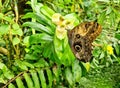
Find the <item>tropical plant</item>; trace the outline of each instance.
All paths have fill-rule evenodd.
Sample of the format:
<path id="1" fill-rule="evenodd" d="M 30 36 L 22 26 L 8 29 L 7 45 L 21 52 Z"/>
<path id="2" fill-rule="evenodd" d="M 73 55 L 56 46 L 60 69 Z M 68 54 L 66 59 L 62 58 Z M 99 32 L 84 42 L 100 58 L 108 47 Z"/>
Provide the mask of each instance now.
<path id="1" fill-rule="evenodd" d="M 112 67 L 111 65 L 120 62 L 120 20 L 120 11 L 119 13 L 120 6 L 120 2 L 116 0 L 109 1 L 109 0 L 104 1 L 102 0 L 89 0 L 91 1 L 85 0 L 83 1 L 81 0 L 26 0 L 0 0 L 0 59 L 0 87 L 7 88 L 5 87 L 12 88 L 27 88 L 25 87 L 32 88 L 66 88 L 85 87 L 83 88 L 91 87 L 89 88 L 95 87 L 102 88 L 106 87 L 111 88 L 117 86 L 116 88 L 119 88 L 119 84 L 115 83 L 119 81 L 119 76 L 117 80 L 107 80 L 111 84 L 107 86 L 106 80 L 108 78 L 116 78 L 112 74 L 105 72 L 107 68 L 110 72 L 114 74 L 118 70 L 113 71 L 114 69 L 119 67 L 119 65 Z M 101 25 L 103 30 L 101 34 L 95 41 L 93 44 L 93 59 L 91 62 L 85 63 L 76 60 L 69 46 L 68 42 L 67 31 L 66 29 L 71 29 L 80 23 L 86 21 L 96 21 Z M 99 82 L 91 83 L 93 78 L 97 80 L 98 78 Z M 103 73 L 110 75 L 108 76 L 102 77 Z M 86 74 L 89 70 L 89 73 L 86 77 Z M 91 70 L 90 68 L 91 65 Z"/>

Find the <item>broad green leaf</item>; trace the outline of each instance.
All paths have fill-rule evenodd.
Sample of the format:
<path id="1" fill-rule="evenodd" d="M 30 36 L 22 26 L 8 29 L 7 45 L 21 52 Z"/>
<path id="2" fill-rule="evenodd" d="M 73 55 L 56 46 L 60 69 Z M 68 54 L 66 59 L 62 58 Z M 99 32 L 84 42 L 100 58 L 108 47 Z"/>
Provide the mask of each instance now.
<path id="1" fill-rule="evenodd" d="M 22 25 L 24 26 L 28 26 L 38 31 L 49 34 L 51 35 L 52 33 L 53 32 L 49 31 L 49 29 L 43 25 L 39 23 L 35 22 L 26 22 Z"/>
<path id="2" fill-rule="evenodd" d="M 43 42 L 47 41 L 45 42 L 53 41 L 53 38 L 47 34 L 43 33 L 39 33 L 41 34 L 35 34 L 30 36 L 29 41 L 30 44 L 37 44 L 42 42 L 43 40 Z"/>
<path id="3" fill-rule="evenodd" d="M 14 40 L 12 41 L 13 45 L 16 45 L 20 43 L 20 39 L 16 37 L 12 39 Z"/>
<path id="4" fill-rule="evenodd" d="M 27 48 L 29 45 L 29 40 L 30 36 L 26 36 L 25 38 L 24 36 L 23 43 Z"/>
<path id="5" fill-rule="evenodd" d="M 11 82 L 8 86 L 8 88 L 16 88 Z"/>
<path id="6" fill-rule="evenodd" d="M 49 31 L 54 31 L 55 30 L 55 26 L 50 19 L 47 18 L 42 14 L 28 13 L 26 14 L 21 18 L 24 19 L 29 18 L 33 18 L 38 22 L 41 24 L 45 25 L 50 27 L 52 29 Z"/>
<path id="7" fill-rule="evenodd" d="M 41 13 L 45 15 L 46 16 L 51 19 L 52 16 L 55 12 L 53 10 L 46 6 L 42 6 L 40 9 Z"/>
<path id="8" fill-rule="evenodd" d="M 64 39 L 61 40 L 56 37 L 57 34 L 55 34 L 54 41 L 54 45 L 55 51 L 57 55 L 58 58 L 62 64 L 66 65 L 66 66 L 71 64 L 75 58 L 70 48 L 68 43 L 68 39 L 67 34 L 65 35 Z"/>
<path id="9" fill-rule="evenodd" d="M 37 2 L 37 0 L 31 0 L 31 6 L 34 12 L 36 9 L 36 7 L 35 9 Z"/>
<path id="10" fill-rule="evenodd" d="M 15 22 L 12 26 L 13 29 L 18 30 L 20 28 L 18 24 L 16 23 Z"/>
<path id="11" fill-rule="evenodd" d="M 12 33 L 13 35 L 17 35 L 22 36 L 23 34 L 23 32 L 19 25 L 20 24 L 14 23 L 12 26 L 13 30 L 12 28 Z"/>
<path id="12" fill-rule="evenodd" d="M 25 87 L 20 77 L 19 76 L 16 80 L 16 81 L 18 88 L 25 88 Z"/>
<path id="13" fill-rule="evenodd" d="M 35 18 L 35 14 L 33 12 L 29 12 L 23 16 L 22 19 L 33 18 Z"/>
<path id="14" fill-rule="evenodd" d="M 68 45 L 64 48 L 64 52 L 62 58 L 62 64 L 63 62 L 65 66 L 69 66 L 70 65 L 74 62 L 75 58 L 75 57 L 72 51 L 71 50 L 70 46 Z"/>
<path id="15" fill-rule="evenodd" d="M 23 34 L 23 32 L 21 28 L 20 28 L 16 30 L 14 29 L 12 29 L 12 33 L 13 35 L 17 35 L 22 36 Z"/>
<path id="16" fill-rule="evenodd" d="M 46 69 L 47 73 L 47 75 L 49 82 L 49 86 L 48 84 L 49 88 L 52 88 L 52 84 L 53 80 L 52 73 L 50 69 Z"/>
<path id="17" fill-rule="evenodd" d="M 42 88 L 47 88 L 46 85 L 46 81 L 43 70 L 38 70 L 38 72 L 40 79 Z"/>
<path id="18" fill-rule="evenodd" d="M 73 77 L 75 82 L 79 82 L 81 78 L 82 74 L 82 70 L 80 64 L 79 66 L 79 61 L 77 60 L 75 60 L 72 66 Z"/>
<path id="19" fill-rule="evenodd" d="M 30 72 L 34 83 L 34 88 L 40 88 L 40 84 L 38 76 L 36 71 L 35 70 L 31 70 Z"/>
<path id="20" fill-rule="evenodd" d="M 2 24 L 4 25 L 0 25 L 0 35 L 7 34 L 10 28 L 10 26 L 6 24 Z"/>
<path id="21" fill-rule="evenodd" d="M 26 81 L 28 88 L 34 88 L 32 79 L 31 78 L 28 73 L 24 73 L 23 75 Z"/>
<path id="22" fill-rule="evenodd" d="M 73 75 L 70 69 L 71 68 L 66 68 L 65 71 L 65 75 L 67 80 L 69 84 L 69 85 L 73 85 Z"/>

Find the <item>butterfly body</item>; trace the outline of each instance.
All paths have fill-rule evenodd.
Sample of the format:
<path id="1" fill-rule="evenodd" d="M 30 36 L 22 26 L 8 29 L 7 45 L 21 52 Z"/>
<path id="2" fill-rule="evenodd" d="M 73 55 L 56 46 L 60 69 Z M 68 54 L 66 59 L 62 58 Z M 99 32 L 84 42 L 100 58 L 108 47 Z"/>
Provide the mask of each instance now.
<path id="1" fill-rule="evenodd" d="M 92 43 L 97 37 L 101 32 L 101 30 L 102 30 L 100 25 L 98 23 L 94 22 L 85 22 L 83 23 L 82 23 L 77 26 L 71 30 L 68 31 L 68 37 L 70 46 L 76 58 L 82 61 L 86 62 L 90 61 L 90 60 L 92 56 Z"/>

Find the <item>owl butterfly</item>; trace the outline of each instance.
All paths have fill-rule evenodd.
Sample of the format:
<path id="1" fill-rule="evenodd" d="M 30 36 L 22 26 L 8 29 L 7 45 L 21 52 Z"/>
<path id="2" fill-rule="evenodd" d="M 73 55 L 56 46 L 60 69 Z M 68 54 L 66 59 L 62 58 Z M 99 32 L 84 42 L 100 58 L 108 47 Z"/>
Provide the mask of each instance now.
<path id="1" fill-rule="evenodd" d="M 82 23 L 77 26 L 71 30 L 68 31 L 68 36 L 69 44 L 71 48 L 73 53 L 74 53 L 75 57 L 81 61 L 86 62 L 90 61 L 90 60 L 92 56 L 92 43 L 97 37 L 101 32 L 102 30 L 100 25 L 96 22 L 86 22 Z"/>

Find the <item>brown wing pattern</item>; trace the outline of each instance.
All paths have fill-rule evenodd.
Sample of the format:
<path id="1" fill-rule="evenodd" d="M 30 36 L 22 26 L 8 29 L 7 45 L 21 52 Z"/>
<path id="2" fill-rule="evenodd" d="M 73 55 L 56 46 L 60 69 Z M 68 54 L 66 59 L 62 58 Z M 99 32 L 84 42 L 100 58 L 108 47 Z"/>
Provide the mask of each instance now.
<path id="1" fill-rule="evenodd" d="M 102 30 L 100 25 L 96 22 L 86 22 L 79 24 L 79 25 L 72 29 L 73 30 L 68 31 L 68 37 L 70 46 L 76 58 L 82 61 L 86 62 L 90 61 L 90 60 L 92 56 L 92 43 L 97 37 L 101 32 Z"/>

